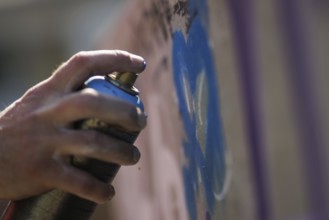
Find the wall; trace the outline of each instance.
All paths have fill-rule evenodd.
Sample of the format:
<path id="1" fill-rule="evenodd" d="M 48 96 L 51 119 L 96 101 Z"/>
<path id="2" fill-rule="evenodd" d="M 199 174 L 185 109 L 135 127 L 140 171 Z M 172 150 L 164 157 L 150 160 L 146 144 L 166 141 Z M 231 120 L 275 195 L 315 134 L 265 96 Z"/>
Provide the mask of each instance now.
<path id="1" fill-rule="evenodd" d="M 120 48 L 143 55 L 148 63 L 147 70 L 141 74 L 137 85 L 141 92 L 149 118 L 148 125 L 137 142 L 143 157 L 137 166 L 122 169 L 115 183 L 117 195 L 108 208 L 109 213 L 119 219 L 167 220 L 232 219 L 262 220 L 273 219 L 329 219 L 328 208 L 327 172 L 328 138 L 325 134 L 328 128 L 328 104 L 326 100 L 328 76 L 328 63 L 325 58 L 328 51 L 326 22 L 328 5 L 323 1 L 272 1 L 176 0 L 136 0 L 128 5 L 115 29 L 104 36 L 104 40 L 99 42 L 99 48 Z M 100 211 L 106 211 L 106 207 L 100 207 Z"/>

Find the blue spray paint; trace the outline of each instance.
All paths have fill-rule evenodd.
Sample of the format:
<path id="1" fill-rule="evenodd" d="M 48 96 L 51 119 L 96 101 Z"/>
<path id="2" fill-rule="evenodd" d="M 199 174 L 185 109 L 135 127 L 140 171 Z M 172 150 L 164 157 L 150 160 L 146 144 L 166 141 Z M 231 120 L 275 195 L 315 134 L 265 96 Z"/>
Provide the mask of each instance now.
<path id="1" fill-rule="evenodd" d="M 184 125 L 186 134 L 186 138 L 183 143 L 187 163 L 183 168 L 183 172 L 185 188 L 185 194 L 188 211 L 192 220 L 196 220 L 198 215 L 197 210 L 197 195 L 203 194 L 206 202 L 204 209 L 210 212 L 206 214 L 208 219 L 214 214 L 216 201 L 216 193 L 223 190 L 226 173 L 225 154 L 224 140 L 221 119 L 220 121 L 219 102 L 216 78 L 216 73 L 211 49 L 208 42 L 208 37 L 205 24 L 207 20 L 206 1 L 189 1 L 189 12 L 194 14 L 188 32 L 187 40 L 181 31 L 177 31 L 173 33 L 173 47 L 172 54 L 174 74 L 174 81 L 179 102 L 179 108 Z M 186 92 L 186 85 L 190 88 L 191 97 L 196 97 L 197 84 L 201 74 L 205 74 L 207 100 L 205 124 L 205 148 L 203 150 L 200 142 L 197 137 L 197 116 L 194 108 L 190 114 L 191 109 L 188 102 Z"/>

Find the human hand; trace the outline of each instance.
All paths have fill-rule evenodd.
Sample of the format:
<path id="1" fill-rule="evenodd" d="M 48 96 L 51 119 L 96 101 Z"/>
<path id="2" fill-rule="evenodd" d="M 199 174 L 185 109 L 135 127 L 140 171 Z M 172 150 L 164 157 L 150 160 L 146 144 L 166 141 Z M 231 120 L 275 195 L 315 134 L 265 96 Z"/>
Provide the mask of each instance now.
<path id="1" fill-rule="evenodd" d="M 88 118 L 97 118 L 105 122 L 120 126 L 130 131 L 139 131 L 146 126 L 146 117 L 138 108 L 112 97 L 106 96 L 89 89 L 77 91 L 86 79 L 95 74 L 102 75 L 116 71 L 123 71 L 142 72 L 145 67 L 144 58 L 122 51 L 103 51 L 80 52 L 59 67 L 52 76 L 28 90 L 23 96 L 0 113 L 0 199 L 16 200 L 39 194 L 55 188 L 61 189 L 97 203 L 103 203 L 113 196 L 114 190 L 112 186 L 100 181 L 91 175 L 70 165 L 68 159 L 70 155 L 82 156 L 123 165 L 131 165 L 138 162 L 140 155 L 138 149 L 132 145 L 96 131 L 88 130 L 77 130 L 71 128 L 72 123 L 78 120 Z"/>

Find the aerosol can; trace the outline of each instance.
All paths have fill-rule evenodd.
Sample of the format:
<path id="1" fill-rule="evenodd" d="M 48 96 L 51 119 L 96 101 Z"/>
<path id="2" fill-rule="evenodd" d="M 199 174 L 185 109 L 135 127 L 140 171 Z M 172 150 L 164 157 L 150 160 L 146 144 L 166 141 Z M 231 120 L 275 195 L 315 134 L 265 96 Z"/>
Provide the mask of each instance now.
<path id="1" fill-rule="evenodd" d="M 91 216 L 96 208 L 97 204 L 61 190 L 53 190 L 46 193 L 33 197 L 18 201 L 11 201 L 1 220 L 88 220 Z M 138 95 L 139 93 L 134 84 L 139 74 L 129 72 L 119 73 L 118 71 L 105 76 L 95 76 L 86 81 L 84 86 L 95 90 L 100 93 L 110 95 L 126 101 L 134 105 L 144 112 L 143 104 Z M 111 163 L 107 163 L 94 159 L 72 156 L 71 161 L 73 165 L 90 173 L 102 181 L 110 183 L 112 182 L 120 167 L 119 165 Z M 74 126 L 78 129 L 93 129 L 115 137 L 129 143 L 133 143 L 140 132 L 128 132 L 121 128 L 115 127 L 108 124 L 97 119 L 88 119 L 76 122 Z"/>

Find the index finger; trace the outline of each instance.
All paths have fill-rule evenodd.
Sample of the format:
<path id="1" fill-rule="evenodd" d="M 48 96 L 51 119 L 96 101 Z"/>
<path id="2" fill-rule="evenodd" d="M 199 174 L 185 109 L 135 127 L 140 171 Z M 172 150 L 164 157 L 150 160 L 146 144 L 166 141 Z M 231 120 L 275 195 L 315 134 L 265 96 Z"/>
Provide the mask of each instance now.
<path id="1" fill-rule="evenodd" d="M 100 50 L 96 51 L 79 52 L 72 57 L 55 71 L 52 77 L 53 82 L 55 83 L 57 87 L 62 89 L 66 92 L 70 92 L 75 90 L 79 88 L 83 83 L 86 80 L 90 77 L 97 74 L 102 75 L 116 71 L 122 72 L 126 71 L 139 73 L 144 70 L 146 65 L 145 60 L 141 57 L 130 53 L 125 51 L 117 50 Z"/>
<path id="2" fill-rule="evenodd" d="M 54 124 L 65 127 L 73 122 L 78 121 L 83 119 L 96 118 L 109 124 L 119 126 L 131 131 L 139 131 L 145 127 L 146 123 L 146 116 L 142 111 L 129 103 L 111 96 L 100 94 L 91 89 L 85 89 L 79 92 L 76 92 L 66 96 L 60 100 L 39 110 L 38 114 L 39 114 L 46 118 L 53 120 Z"/>

